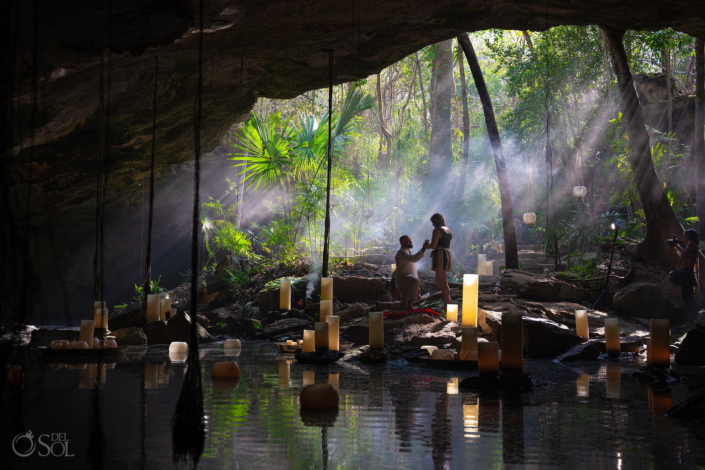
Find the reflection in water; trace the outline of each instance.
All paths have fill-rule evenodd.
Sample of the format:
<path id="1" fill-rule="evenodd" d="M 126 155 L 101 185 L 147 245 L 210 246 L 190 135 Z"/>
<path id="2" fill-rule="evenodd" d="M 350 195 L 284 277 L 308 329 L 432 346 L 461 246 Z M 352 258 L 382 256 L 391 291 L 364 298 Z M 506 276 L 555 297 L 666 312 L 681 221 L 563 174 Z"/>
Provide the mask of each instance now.
<path id="1" fill-rule="evenodd" d="M 577 378 L 577 397 L 589 398 L 589 394 L 590 376 L 586 374 L 580 374 Z"/>
<path id="2" fill-rule="evenodd" d="M 336 408 L 332 410 L 314 410 L 301 408 L 300 415 L 304 426 L 312 426 L 316 427 L 320 426 L 321 430 L 321 440 L 322 468 L 327 470 L 329 459 L 328 432 L 328 428 L 334 426 L 338 416 L 338 409 Z"/>
<path id="3" fill-rule="evenodd" d="M 500 403 L 498 399 L 493 399 L 489 398 L 481 400 L 479 405 L 478 428 L 480 433 L 488 433 L 497 434 L 499 433 L 500 419 Z"/>
<path id="4" fill-rule="evenodd" d="M 329 374 L 328 383 L 332 385 L 333 385 L 337 392 L 338 390 L 339 392 L 339 374 Z"/>
<path id="5" fill-rule="evenodd" d="M 652 411 L 654 423 L 654 429 L 662 427 L 666 424 L 670 423 L 666 415 L 666 413 L 672 408 L 672 398 L 670 389 L 666 388 L 658 391 L 654 391 L 653 387 L 650 383 L 648 386 L 648 397 L 649 407 Z"/>
<path id="6" fill-rule="evenodd" d="M 435 407 L 435 411 L 431 427 L 432 457 L 435 469 L 446 468 L 452 460 L 452 420 L 448 410 L 449 406 L 449 395 L 446 393 L 439 393 L 436 400 Z"/>
<path id="7" fill-rule="evenodd" d="M 447 393 L 450 395 L 454 395 L 459 393 L 459 387 L 458 389 L 459 382 L 459 378 L 455 377 L 457 378 L 452 378 L 450 382 L 447 385 Z"/>
<path id="8" fill-rule="evenodd" d="M 278 386 L 279 390 L 288 390 L 290 386 L 290 365 L 291 361 L 287 360 L 279 363 L 278 370 Z"/>
<path id="9" fill-rule="evenodd" d="M 395 433 L 398 437 L 400 443 L 399 448 L 399 452 L 410 452 L 412 447 L 411 440 L 413 430 L 418 427 L 415 423 L 417 416 L 417 410 L 419 406 L 419 393 L 414 383 L 410 378 L 406 376 L 394 381 L 390 385 L 390 399 L 394 410 L 395 426 Z"/>
<path id="10" fill-rule="evenodd" d="M 369 376 L 369 407 L 383 408 L 384 399 L 384 375 L 380 374 L 372 374 L 372 372 Z"/>
<path id="11" fill-rule="evenodd" d="M 145 389 L 151 390 L 158 389 L 159 381 L 159 365 L 152 363 L 145 363 L 144 368 L 145 385 Z"/>
<path id="12" fill-rule="evenodd" d="M 605 376 L 606 392 L 606 397 L 612 399 L 619 399 L 621 392 L 621 365 L 614 363 L 608 363 L 606 366 Z"/>
<path id="13" fill-rule="evenodd" d="M 503 462 L 506 464 L 523 465 L 525 460 L 524 435 L 524 417 L 523 404 L 510 400 L 502 402 L 502 428 L 503 450 Z"/>
<path id="14" fill-rule="evenodd" d="M 464 437 L 470 439 L 475 439 L 479 438 L 478 426 L 479 422 L 479 398 L 472 398 L 469 396 L 463 396 L 463 419 Z"/>
<path id="15" fill-rule="evenodd" d="M 315 383 L 315 372 L 313 371 L 303 371 L 303 382 L 302 386 L 310 385 Z"/>

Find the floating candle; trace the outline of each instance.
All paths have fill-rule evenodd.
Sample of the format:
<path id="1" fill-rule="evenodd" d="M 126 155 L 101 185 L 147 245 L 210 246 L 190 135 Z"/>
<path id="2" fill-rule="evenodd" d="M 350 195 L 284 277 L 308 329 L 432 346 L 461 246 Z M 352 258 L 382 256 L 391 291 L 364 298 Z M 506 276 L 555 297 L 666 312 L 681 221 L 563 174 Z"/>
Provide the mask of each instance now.
<path id="1" fill-rule="evenodd" d="M 238 339 L 226 339 L 224 343 L 224 349 L 241 349 L 241 341 Z"/>
<path id="2" fill-rule="evenodd" d="M 287 311 L 291 310 L 291 281 L 282 279 L 280 282 L 280 310 L 284 310 Z"/>
<path id="3" fill-rule="evenodd" d="M 94 332 L 94 328 L 95 324 L 93 320 L 81 320 L 81 323 L 79 337 L 79 341 L 84 342 L 88 345 L 88 348 L 92 348 L 93 344 Z"/>
<path id="4" fill-rule="evenodd" d="M 292 340 L 287 340 L 286 343 L 286 345 L 290 346 L 295 344 L 294 343 Z"/>
<path id="5" fill-rule="evenodd" d="M 328 329 L 329 331 L 329 350 L 339 351 L 339 334 L 340 316 L 330 315 L 326 317 L 326 321 L 329 325 Z"/>
<path id="6" fill-rule="evenodd" d="M 169 352 L 180 353 L 188 353 L 188 344 L 185 342 L 171 342 L 169 348 Z"/>
<path id="7" fill-rule="evenodd" d="M 588 317 L 587 310 L 581 309 L 575 311 L 576 330 L 576 334 L 584 339 L 589 340 Z"/>
<path id="8" fill-rule="evenodd" d="M 506 370 L 523 371 L 523 322 L 521 314 L 514 314 L 504 313 L 502 316 L 502 328 L 501 332 L 502 342 L 502 369 Z"/>
<path id="9" fill-rule="evenodd" d="M 300 407 L 306 409 L 328 409 L 337 408 L 339 403 L 339 394 L 333 385 L 329 384 L 313 384 L 303 387 L 300 397 Z"/>
<path id="10" fill-rule="evenodd" d="M 228 348 L 224 348 L 224 355 L 227 356 L 234 356 L 236 357 L 240 355 L 241 351 L 241 349 L 240 348 L 234 349 Z"/>
<path id="11" fill-rule="evenodd" d="M 423 346 L 420 348 L 428 351 L 429 355 L 432 355 L 434 351 L 438 349 L 438 347 L 436 346 L 425 345 L 427 346 Z"/>
<path id="12" fill-rule="evenodd" d="M 621 347 L 619 333 L 618 322 L 618 318 L 608 318 L 604 320 L 605 330 L 606 350 L 608 354 L 617 354 L 617 355 L 621 353 Z"/>
<path id="13" fill-rule="evenodd" d="M 452 321 L 457 323 L 458 305 L 456 304 L 448 304 L 446 308 L 447 313 L 446 314 L 446 320 L 448 321 Z"/>
<path id="14" fill-rule="evenodd" d="M 333 313 L 333 305 L 332 300 L 321 300 L 320 305 L 319 303 L 320 315 L 320 320 L 321 322 L 325 322 L 328 315 L 332 315 Z"/>
<path id="15" fill-rule="evenodd" d="M 303 330 L 303 344 L 302 353 L 310 352 L 315 351 L 315 330 Z"/>
<path id="16" fill-rule="evenodd" d="M 486 273 L 486 254 L 478 254 L 477 257 L 477 274 L 480 275 L 485 275 Z"/>
<path id="17" fill-rule="evenodd" d="M 460 356 L 461 360 L 466 360 L 466 353 L 472 351 L 477 351 L 478 346 L 477 337 L 477 328 L 473 327 L 463 327 L 461 330 L 461 347 Z"/>
<path id="18" fill-rule="evenodd" d="M 651 319 L 650 324 L 651 338 L 652 360 L 652 365 L 657 366 L 670 366 L 670 320 Z"/>
<path id="19" fill-rule="evenodd" d="M 333 301 L 333 278 L 329 277 L 321 277 L 321 301 Z M 321 321 L 325 321 L 325 319 L 321 317 Z"/>
<path id="20" fill-rule="evenodd" d="M 187 352 L 175 352 L 171 351 L 167 354 L 169 354 L 169 358 L 171 362 L 179 363 L 183 363 L 187 360 L 188 354 Z"/>
<path id="21" fill-rule="evenodd" d="M 499 365 L 498 342 L 483 342 L 478 344 L 478 370 L 480 375 L 499 375 Z"/>
<path id="22" fill-rule="evenodd" d="M 329 324 L 326 322 L 316 322 L 314 326 L 315 326 L 315 352 L 325 352 L 329 350 Z"/>
<path id="23" fill-rule="evenodd" d="M 462 314 L 462 327 L 477 327 L 478 292 L 478 287 L 479 279 L 478 275 L 468 274 L 463 275 L 463 291 Z"/>
<path id="24" fill-rule="evenodd" d="M 369 312 L 369 349 L 384 349 L 384 340 L 383 317 L 383 312 Z"/>
<path id="25" fill-rule="evenodd" d="M 240 369 L 237 363 L 233 361 L 229 361 L 225 362 L 217 362 L 213 364 L 212 369 L 212 378 L 234 378 L 240 376 Z"/>
<path id="26" fill-rule="evenodd" d="M 149 294 L 147 297 L 146 323 L 149 324 L 155 321 L 160 321 L 160 305 L 159 303 L 160 299 L 158 294 Z"/>

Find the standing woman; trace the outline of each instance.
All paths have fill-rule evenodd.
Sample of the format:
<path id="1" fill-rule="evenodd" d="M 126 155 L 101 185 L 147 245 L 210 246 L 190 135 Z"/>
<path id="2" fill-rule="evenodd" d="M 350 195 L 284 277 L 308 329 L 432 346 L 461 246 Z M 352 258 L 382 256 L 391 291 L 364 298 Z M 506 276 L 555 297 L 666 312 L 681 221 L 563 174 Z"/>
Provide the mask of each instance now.
<path id="1" fill-rule="evenodd" d="M 446 273 L 452 271 L 452 258 L 450 250 L 450 245 L 452 238 L 451 230 L 446 226 L 445 218 L 440 213 L 435 213 L 430 219 L 434 227 L 430 244 L 425 240 L 428 247 L 433 250 L 431 254 L 432 262 L 432 269 L 435 273 L 435 283 L 442 292 L 445 306 L 454 303 L 450 296 L 448 281 Z"/>

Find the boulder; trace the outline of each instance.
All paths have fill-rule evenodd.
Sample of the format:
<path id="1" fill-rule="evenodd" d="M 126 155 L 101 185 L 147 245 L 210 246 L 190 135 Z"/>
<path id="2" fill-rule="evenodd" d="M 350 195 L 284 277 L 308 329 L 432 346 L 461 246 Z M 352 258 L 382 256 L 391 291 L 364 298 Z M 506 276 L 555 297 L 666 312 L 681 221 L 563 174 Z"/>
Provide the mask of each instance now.
<path id="1" fill-rule="evenodd" d="M 705 421 L 705 388 L 696 391 L 691 394 L 681 403 L 671 408 L 667 415 L 671 418 L 681 420 L 687 420 L 697 422 L 701 422 Z"/>
<path id="2" fill-rule="evenodd" d="M 206 330 L 213 335 L 220 335 L 238 338 L 248 337 L 256 333 L 261 327 L 257 321 L 239 316 L 227 315 L 222 319 Z"/>
<path id="3" fill-rule="evenodd" d="M 208 318 L 205 316 L 201 314 L 197 314 L 196 319 L 197 323 L 204 328 L 208 328 L 210 326 L 210 322 Z"/>
<path id="4" fill-rule="evenodd" d="M 546 319 L 540 318 L 524 317 L 524 333 L 525 351 L 528 357 L 537 358 L 554 358 L 564 353 L 574 346 L 583 343 L 585 340 L 574 333 L 569 328 Z"/>
<path id="5" fill-rule="evenodd" d="M 481 309 L 478 308 L 478 327 L 482 332 L 486 336 L 496 340 L 501 338 L 501 313 L 493 311 Z"/>
<path id="6" fill-rule="evenodd" d="M 133 309 L 133 310 L 113 316 L 108 318 L 108 330 L 113 331 L 125 328 L 138 326 L 142 325 L 146 322 L 146 318 L 143 312 L 139 309 Z"/>
<path id="7" fill-rule="evenodd" d="M 340 318 L 342 323 L 348 322 L 358 318 L 368 317 L 372 307 L 364 303 L 357 303 L 349 304 L 346 308 L 341 310 L 337 314 Z"/>
<path id="8" fill-rule="evenodd" d="M 675 356 L 675 360 L 676 364 L 680 365 L 705 366 L 705 326 L 698 324 L 695 328 L 691 329 L 686 335 L 681 343 Z"/>
<path id="9" fill-rule="evenodd" d="M 30 344 L 33 344 L 37 346 L 49 346 L 52 341 L 59 340 L 78 341 L 79 337 L 79 331 L 73 330 L 47 329 L 40 328 L 32 331 L 31 334 Z"/>
<path id="10" fill-rule="evenodd" d="M 639 282 L 630 284 L 616 293 L 613 300 L 613 306 L 619 312 L 634 317 L 651 319 L 652 318 L 673 318 L 676 313 L 676 307 L 664 294 L 658 284 L 643 282 Z"/>
<path id="11" fill-rule="evenodd" d="M 305 329 L 313 329 L 312 321 L 308 320 L 294 318 L 277 321 L 268 325 L 256 334 L 253 338 L 260 339 L 270 339 L 286 333 L 300 332 Z"/>
<path id="12" fill-rule="evenodd" d="M 621 352 L 634 353 L 640 353 L 644 351 L 645 345 L 645 341 L 643 337 L 635 336 L 630 336 L 626 337 L 620 337 L 620 344 Z M 606 343 L 604 339 L 600 339 L 595 342 L 601 353 L 606 353 Z"/>
<path id="13" fill-rule="evenodd" d="M 392 298 L 388 289 L 388 281 L 382 278 L 339 277 L 334 277 L 333 285 L 334 297 L 339 301 L 343 303 L 352 303 L 356 302 L 373 303 L 377 301 L 391 301 Z"/>
<path id="14" fill-rule="evenodd" d="M 258 295 L 257 305 L 261 313 L 266 315 L 268 312 L 279 311 L 280 303 L 280 283 L 281 279 L 292 280 L 291 304 L 293 308 L 299 299 L 305 299 L 307 287 L 309 279 L 304 277 L 301 278 L 282 278 L 271 281 L 265 285 Z"/>
<path id="15" fill-rule="evenodd" d="M 190 337 L 191 318 L 184 312 L 179 312 L 167 322 L 161 321 L 155 321 L 145 326 L 145 333 L 148 339 L 148 344 L 169 344 L 175 341 L 188 342 Z M 199 341 L 204 342 L 215 341 L 212 337 L 202 326 L 197 324 L 196 327 Z"/>
<path id="16" fill-rule="evenodd" d="M 556 362 L 564 362 L 587 361 L 593 361 L 599 358 L 601 351 L 597 344 L 597 341 L 590 341 L 574 346 L 553 360 Z"/>
<path id="17" fill-rule="evenodd" d="M 140 345 L 147 344 L 148 340 L 142 329 L 137 327 L 131 326 L 132 327 L 121 328 L 110 332 L 115 336 L 117 344 L 121 346 L 124 345 Z"/>
<path id="18" fill-rule="evenodd" d="M 501 281 L 502 285 L 517 290 L 521 294 L 533 298 L 543 300 L 564 300 L 576 302 L 580 302 L 585 299 L 589 292 L 584 288 L 551 277 L 547 277 L 534 274 L 519 270 L 507 269 L 501 277 Z"/>
<path id="19" fill-rule="evenodd" d="M 441 319 L 424 314 L 413 314 L 397 320 L 384 320 L 384 328 L 385 344 L 397 344 L 413 346 L 416 338 L 421 336 L 428 332 L 436 324 L 441 323 Z M 341 338 L 356 344 L 368 344 L 369 340 L 369 317 L 361 317 L 341 327 L 340 332 Z M 456 337 L 451 334 L 447 342 L 451 342 Z"/>
<path id="20" fill-rule="evenodd" d="M 417 347 L 428 345 L 439 346 L 454 342 L 461 331 L 461 327 L 457 323 L 449 321 L 444 321 L 435 324 L 426 332 L 416 337 L 412 338 L 412 344 Z"/>

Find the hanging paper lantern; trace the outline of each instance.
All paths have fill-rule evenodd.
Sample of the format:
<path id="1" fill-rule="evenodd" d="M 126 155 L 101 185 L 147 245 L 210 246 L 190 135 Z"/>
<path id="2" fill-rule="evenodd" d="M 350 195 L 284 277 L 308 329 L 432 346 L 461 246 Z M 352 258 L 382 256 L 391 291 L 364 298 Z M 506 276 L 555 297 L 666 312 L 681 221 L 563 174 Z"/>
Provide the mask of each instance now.
<path id="1" fill-rule="evenodd" d="M 374 213 L 373 209 L 371 208 L 364 208 L 362 212 L 362 216 L 367 219 L 373 217 Z"/>
<path id="2" fill-rule="evenodd" d="M 341 204 L 339 203 L 341 202 L 339 197 L 335 195 L 331 195 L 330 198 L 330 207 L 333 208 L 334 208 Z"/>
<path id="3" fill-rule="evenodd" d="M 576 198 L 584 198 L 587 194 L 587 188 L 583 186 L 577 186 L 573 188 L 573 196 Z"/>
<path id="4" fill-rule="evenodd" d="M 523 214 L 523 222 L 528 225 L 534 225 L 536 221 L 536 214 L 532 212 L 528 212 Z"/>

